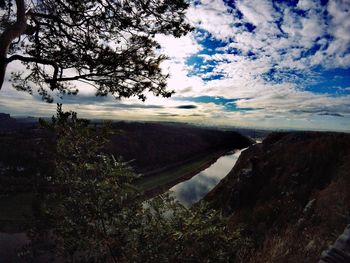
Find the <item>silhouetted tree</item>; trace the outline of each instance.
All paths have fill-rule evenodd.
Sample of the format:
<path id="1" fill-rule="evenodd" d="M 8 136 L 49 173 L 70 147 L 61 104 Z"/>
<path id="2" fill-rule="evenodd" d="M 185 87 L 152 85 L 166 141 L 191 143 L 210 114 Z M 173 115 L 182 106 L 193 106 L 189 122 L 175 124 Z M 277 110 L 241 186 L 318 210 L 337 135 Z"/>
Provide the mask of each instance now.
<path id="1" fill-rule="evenodd" d="M 51 91 L 56 91 L 59 95 L 66 94 L 75 94 L 79 91 L 74 84 L 75 80 L 86 83 L 96 87 L 96 95 L 103 96 L 110 94 L 117 98 L 135 96 L 144 101 L 145 92 L 149 91 L 157 95 L 168 97 L 173 93 L 166 90 L 166 83 L 167 75 L 162 74 L 159 65 L 166 57 L 155 51 L 160 46 L 154 39 L 155 34 L 168 34 L 179 37 L 187 33 L 191 28 L 185 21 L 185 11 L 189 4 L 184 0 L 91 0 L 87 1 L 65 0 L 2 0 L 0 4 L 0 26 L 2 30 L 0 37 L 0 90 L 4 81 L 7 65 L 14 61 L 20 61 L 28 67 L 25 73 L 11 72 L 11 78 L 16 89 L 33 93 L 33 89 L 37 89 L 39 93 L 45 101 L 53 102 Z"/>

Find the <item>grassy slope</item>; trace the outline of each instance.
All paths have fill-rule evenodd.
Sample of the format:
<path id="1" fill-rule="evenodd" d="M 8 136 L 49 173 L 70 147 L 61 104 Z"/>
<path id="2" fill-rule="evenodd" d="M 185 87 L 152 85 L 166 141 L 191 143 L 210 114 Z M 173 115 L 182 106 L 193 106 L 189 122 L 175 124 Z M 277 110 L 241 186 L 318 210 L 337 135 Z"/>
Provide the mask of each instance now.
<path id="1" fill-rule="evenodd" d="M 141 178 L 137 183 L 137 185 L 140 189 L 142 191 L 148 192 L 160 188 L 166 190 L 170 188 L 176 184 L 182 181 L 190 178 L 194 175 L 207 168 L 219 158 L 225 152 L 215 152 L 200 157 L 184 163 L 176 167 L 145 177 Z M 163 190 L 159 189 L 161 193 Z"/>
<path id="2" fill-rule="evenodd" d="M 307 133 L 276 133 L 269 136 L 263 144 L 254 146 L 242 154 L 236 165 L 227 178 L 212 191 L 206 198 L 211 201 L 213 206 L 223 209 L 226 214 L 231 215 L 230 223 L 233 228 L 242 223 L 248 225 L 249 236 L 255 241 L 255 247 L 242 257 L 241 262 L 265 262 L 282 263 L 317 262 L 322 251 L 328 247 L 344 229 L 350 218 L 350 135 L 337 133 Z"/>
<path id="3" fill-rule="evenodd" d="M 200 156 L 200 157 L 178 166 L 175 168 L 151 175 L 138 181 L 137 187 L 149 197 L 159 194 L 169 189 L 174 185 L 186 179 L 191 177 L 209 166 L 217 160 L 224 152 L 216 152 L 205 156 Z M 19 194 L 0 197 L 0 232 L 15 232 L 22 231 L 25 226 L 24 226 L 32 213 L 32 205 L 33 195 L 30 193 L 23 193 Z"/>

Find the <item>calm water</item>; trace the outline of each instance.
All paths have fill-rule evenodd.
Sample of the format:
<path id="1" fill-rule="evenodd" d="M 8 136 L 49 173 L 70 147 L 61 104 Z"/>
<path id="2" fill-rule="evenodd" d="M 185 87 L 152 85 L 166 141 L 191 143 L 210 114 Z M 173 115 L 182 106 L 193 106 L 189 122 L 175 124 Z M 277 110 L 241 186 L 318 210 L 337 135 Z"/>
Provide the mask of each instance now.
<path id="1" fill-rule="evenodd" d="M 190 179 L 186 181 L 180 183 L 176 185 L 170 189 L 178 201 L 187 206 L 189 206 L 194 203 L 198 201 L 202 198 L 212 189 L 219 183 L 221 179 L 225 177 L 231 170 L 234 166 L 236 162 L 242 151 L 246 150 L 244 149 L 221 157 L 213 164 L 208 168 L 202 171 Z"/>
<path id="2" fill-rule="evenodd" d="M 202 198 L 212 189 L 229 173 L 235 164 L 243 149 L 221 157 L 213 164 L 208 168 L 202 171 L 190 179 L 176 185 L 170 189 L 178 200 L 184 205 L 189 206 Z M 17 257 L 18 249 L 29 242 L 29 240 L 25 233 L 0 233 L 0 263 L 15 262 L 23 262 Z"/>

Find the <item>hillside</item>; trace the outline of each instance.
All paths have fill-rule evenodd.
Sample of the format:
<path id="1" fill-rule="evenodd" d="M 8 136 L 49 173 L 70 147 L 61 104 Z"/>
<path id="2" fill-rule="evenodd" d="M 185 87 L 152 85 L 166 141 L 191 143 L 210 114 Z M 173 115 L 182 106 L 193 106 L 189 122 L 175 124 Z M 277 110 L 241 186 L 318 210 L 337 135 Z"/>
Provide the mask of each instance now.
<path id="1" fill-rule="evenodd" d="M 105 150 L 115 156 L 121 156 L 133 166 L 138 173 L 150 173 L 157 177 L 157 171 L 164 171 L 193 161 L 197 161 L 213 153 L 246 147 L 252 143 L 249 139 L 235 132 L 222 131 L 181 125 L 166 125 L 155 123 L 129 123 L 120 122 L 112 124 L 113 135 Z M 52 162 L 54 158 L 50 150 L 54 145 L 53 141 L 54 135 L 47 130 L 40 128 L 35 124 L 17 122 L 18 127 L 2 125 L 4 129 L 0 129 L 0 189 L 2 193 L 9 192 L 29 192 L 41 174 L 49 175 L 52 170 Z M 7 114 L 4 118 L 10 118 Z"/>
<path id="2" fill-rule="evenodd" d="M 272 262 L 277 263 L 318 262 L 321 252 L 328 248 L 343 231 L 350 219 L 350 134 L 334 133 L 300 132 L 292 133 L 273 133 L 266 138 L 263 143 L 252 146 L 241 155 L 235 167 L 223 181 L 207 195 L 206 199 L 216 208 L 220 208 L 225 214 L 230 216 L 230 226 L 234 228 L 243 224 L 247 230 L 247 234 L 254 242 L 254 248 L 243 254 L 241 262 Z"/>
<path id="3" fill-rule="evenodd" d="M 221 151 L 244 148 L 248 146 L 252 143 L 249 139 L 234 131 L 224 131 L 213 129 L 201 128 L 189 125 L 173 124 L 147 123 L 135 123 L 119 122 L 112 125 L 115 133 L 107 147 L 109 151 L 116 155 L 121 155 L 126 160 L 134 160 L 132 164 L 138 172 L 145 173 L 168 166 L 175 166 L 187 160 L 205 156 L 216 151 Z"/>

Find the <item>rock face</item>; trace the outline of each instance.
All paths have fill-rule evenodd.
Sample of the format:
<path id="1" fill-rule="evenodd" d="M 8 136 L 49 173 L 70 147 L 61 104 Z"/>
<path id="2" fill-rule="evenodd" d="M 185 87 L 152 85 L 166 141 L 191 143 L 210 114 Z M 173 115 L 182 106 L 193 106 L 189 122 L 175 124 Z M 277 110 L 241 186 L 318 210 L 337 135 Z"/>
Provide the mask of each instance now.
<path id="1" fill-rule="evenodd" d="M 323 253 L 322 254 L 322 259 L 318 262 L 321 263 L 339 263 L 350 262 L 350 226 L 349 224 L 340 237 L 339 237 L 331 248 Z"/>
<path id="2" fill-rule="evenodd" d="M 242 262 L 319 262 L 322 251 L 326 250 L 343 231 L 350 219 L 350 134 L 334 133 L 300 132 L 274 133 L 268 136 L 262 144 L 255 145 L 242 153 L 236 165 L 226 178 L 205 197 L 213 207 L 221 209 L 225 214 L 230 216 L 230 225 L 233 227 L 244 224 L 254 242 L 254 247 L 242 257 Z"/>

